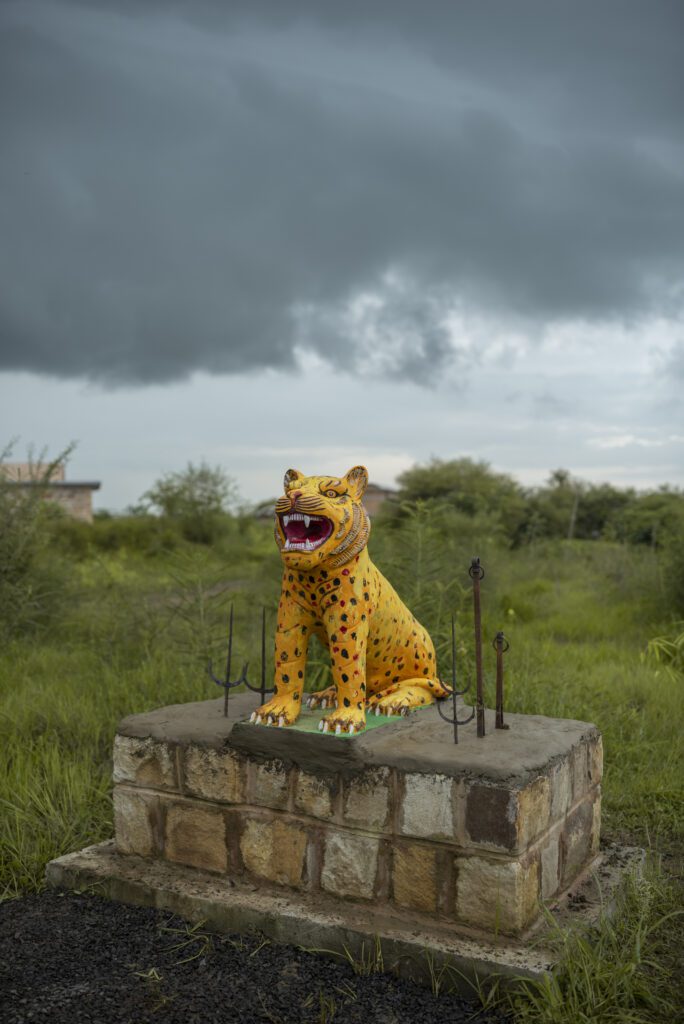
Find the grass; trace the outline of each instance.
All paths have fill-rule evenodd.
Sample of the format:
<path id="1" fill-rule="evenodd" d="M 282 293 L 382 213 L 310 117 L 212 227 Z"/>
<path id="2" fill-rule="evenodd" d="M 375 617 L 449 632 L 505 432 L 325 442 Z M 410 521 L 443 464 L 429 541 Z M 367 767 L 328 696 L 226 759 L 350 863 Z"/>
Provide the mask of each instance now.
<path id="1" fill-rule="evenodd" d="M 240 545 L 227 541 L 213 550 L 188 544 L 149 556 L 131 550 L 60 553 L 64 584 L 58 606 L 41 628 L 16 636 L 0 650 L 0 896 L 10 898 L 42 888 L 46 861 L 111 835 L 110 751 L 119 718 L 161 705 L 218 696 L 206 673 L 207 658 L 223 658 L 229 605 L 235 604 L 236 666 L 249 659 L 251 673 L 259 674 L 260 608 L 274 609 L 279 587 L 279 562 L 267 526 L 252 526 Z M 487 573 L 482 586 L 484 635 L 488 642 L 503 627 L 512 646 L 505 659 L 506 710 L 594 721 L 603 732 L 605 748 L 604 831 L 657 850 L 678 850 L 684 826 L 684 714 L 681 627 L 665 604 L 657 555 L 650 549 L 595 542 L 543 542 L 510 553 L 486 534 L 455 535 L 418 510 L 400 529 L 375 524 L 371 547 L 376 561 L 434 637 L 443 674 L 449 677 L 450 617 L 456 614 L 459 686 L 473 678 L 472 622 L 467 569 L 472 553 L 479 553 Z M 564 973 L 546 989 L 527 987 L 515 1010 L 521 1021 L 651 1021 L 667 1004 L 670 952 L 662 955 L 682 921 L 665 915 L 681 911 L 680 888 L 662 872 L 630 886 L 617 925 L 604 924 L 597 937 L 571 940 L 562 950 Z M 328 685 L 327 657 L 313 647 L 307 671 L 307 689 Z M 486 690 L 492 702 L 494 652 L 486 651 Z M 649 1004 L 648 992 L 658 992 L 660 1010 Z"/>

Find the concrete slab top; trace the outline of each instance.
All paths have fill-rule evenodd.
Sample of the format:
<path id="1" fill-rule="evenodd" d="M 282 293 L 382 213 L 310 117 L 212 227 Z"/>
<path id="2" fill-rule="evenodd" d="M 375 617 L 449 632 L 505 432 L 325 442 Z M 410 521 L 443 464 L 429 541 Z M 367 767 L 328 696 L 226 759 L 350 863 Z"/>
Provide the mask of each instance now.
<path id="1" fill-rule="evenodd" d="M 537 716 L 507 714 L 508 730 L 495 730 L 495 712 L 486 710 L 486 736 L 478 739 L 474 721 L 459 730 L 459 745 L 453 742 L 453 727 L 442 719 L 435 705 L 405 718 L 389 719 L 381 726 L 352 737 L 338 737 L 305 728 L 275 728 L 249 724 L 249 717 L 259 702 L 259 694 L 245 693 L 230 695 L 228 719 L 224 717 L 222 698 L 160 708 L 146 713 L 128 716 L 119 724 L 118 734 L 182 745 L 192 744 L 219 749 L 231 748 L 259 760 L 280 759 L 316 774 L 352 776 L 371 766 L 388 766 L 407 772 L 438 774 L 454 777 L 473 777 L 522 785 L 568 753 L 573 747 L 599 737 L 597 726 L 586 722 Z M 302 708 L 302 718 L 319 718 L 321 713 Z"/>

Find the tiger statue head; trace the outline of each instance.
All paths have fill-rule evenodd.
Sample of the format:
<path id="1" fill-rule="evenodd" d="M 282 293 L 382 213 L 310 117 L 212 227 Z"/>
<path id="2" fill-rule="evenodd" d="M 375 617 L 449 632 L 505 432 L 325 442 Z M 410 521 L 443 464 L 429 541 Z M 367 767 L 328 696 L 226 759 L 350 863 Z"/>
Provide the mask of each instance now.
<path id="1" fill-rule="evenodd" d="M 370 518 L 360 501 L 369 482 L 366 467 L 356 465 L 341 478 L 326 476 L 307 476 L 294 469 L 288 469 L 284 477 L 284 495 L 277 500 L 275 507 L 275 538 L 285 564 L 296 569 L 309 570 L 320 567 L 335 567 L 345 564 L 357 555 L 367 544 L 370 532 Z"/>

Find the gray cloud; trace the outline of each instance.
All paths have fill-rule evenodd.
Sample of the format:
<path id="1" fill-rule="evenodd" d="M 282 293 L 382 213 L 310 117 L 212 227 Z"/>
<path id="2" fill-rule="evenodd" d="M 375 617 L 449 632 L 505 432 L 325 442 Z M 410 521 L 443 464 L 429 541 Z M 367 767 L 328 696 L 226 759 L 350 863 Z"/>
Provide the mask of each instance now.
<path id="1" fill-rule="evenodd" d="M 541 326 L 568 318 L 603 320 L 670 315 L 680 310 L 684 236 L 681 42 L 682 8 L 678 3 L 579 3 L 552 8 L 548 2 L 396 5 L 349 3 L 217 3 L 5 4 L 1 9 L 0 116 L 4 134 L 0 170 L 0 368 L 33 370 L 116 383 L 175 379 L 197 370 L 234 371 L 295 365 L 294 347 L 301 342 L 341 368 L 365 361 L 370 338 L 380 370 L 423 380 L 454 354 L 442 319 L 455 302 L 479 314 Z M 381 297 L 356 333 L 348 311 L 363 293 Z"/>

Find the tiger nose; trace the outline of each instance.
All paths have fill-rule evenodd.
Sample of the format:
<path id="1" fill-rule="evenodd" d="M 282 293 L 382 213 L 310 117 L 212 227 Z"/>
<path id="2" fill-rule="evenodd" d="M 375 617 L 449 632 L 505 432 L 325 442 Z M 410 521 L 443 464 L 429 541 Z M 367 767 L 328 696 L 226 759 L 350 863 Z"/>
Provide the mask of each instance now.
<path id="1" fill-rule="evenodd" d="M 302 490 L 297 490 L 299 491 L 290 492 L 290 496 L 291 508 L 294 508 L 297 498 L 302 495 Z"/>

